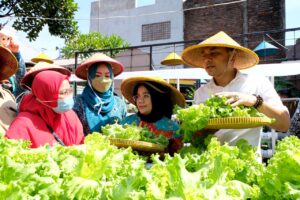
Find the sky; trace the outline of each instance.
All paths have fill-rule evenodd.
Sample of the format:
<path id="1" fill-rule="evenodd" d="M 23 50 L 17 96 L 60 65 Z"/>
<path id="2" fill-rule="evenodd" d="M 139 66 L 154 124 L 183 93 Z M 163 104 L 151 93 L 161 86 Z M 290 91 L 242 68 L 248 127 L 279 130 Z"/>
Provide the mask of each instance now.
<path id="1" fill-rule="evenodd" d="M 30 42 L 26 37 L 26 33 L 18 32 L 17 34 L 18 40 L 19 38 L 20 43 L 31 46 L 31 47 L 37 53 L 44 52 L 53 59 L 59 56 L 59 52 L 56 47 L 62 48 L 64 45 L 64 40 L 50 35 L 46 26 L 34 42 Z M 79 31 L 84 34 L 89 32 L 90 20 L 89 22 L 90 14 L 90 9 L 92 0 L 75 0 L 79 8 L 75 15 L 75 18 L 78 22 L 79 27 Z M 285 0 L 286 4 L 286 28 L 293 28 L 300 27 L 300 0 Z M 298 37 L 300 37 L 300 33 L 299 35 Z"/>

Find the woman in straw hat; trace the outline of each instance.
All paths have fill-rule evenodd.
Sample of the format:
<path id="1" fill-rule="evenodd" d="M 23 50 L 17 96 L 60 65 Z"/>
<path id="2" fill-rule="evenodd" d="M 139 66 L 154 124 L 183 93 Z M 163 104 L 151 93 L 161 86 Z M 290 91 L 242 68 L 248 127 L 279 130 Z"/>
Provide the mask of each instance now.
<path id="1" fill-rule="evenodd" d="M 129 78 L 123 81 L 121 85 L 121 90 L 124 97 L 131 103 L 136 105 L 138 109 L 138 113 L 129 116 L 125 118 L 122 122 L 122 124 L 135 124 L 142 127 L 147 127 L 151 131 L 158 135 L 161 134 L 170 139 L 169 151 L 171 154 L 175 152 L 180 149 L 182 145 L 181 140 L 177 134 L 176 136 L 176 132 L 179 128 L 178 124 L 170 119 L 171 117 L 174 106 L 177 104 L 182 107 L 186 106 L 185 105 L 185 100 L 182 94 L 174 87 L 163 80 L 159 78 L 141 77 L 132 77 L 134 78 Z"/>
<path id="2" fill-rule="evenodd" d="M 14 96 L 9 92 L 11 91 L 4 89 L 0 84 L 0 134 L 4 134 L 13 120 L 16 115 L 17 111 L 15 100 Z M 3 47 L 0 46 L 0 82 L 10 77 L 11 76 L 17 71 L 18 65 L 17 61 L 13 54 L 7 49 Z"/>
<path id="3" fill-rule="evenodd" d="M 22 93 L 24 91 L 19 84 L 25 73 L 26 72 L 25 63 L 23 59 L 19 50 L 19 44 L 16 39 L 15 34 L 16 31 L 13 28 L 9 27 L 3 27 L 0 31 L 0 44 L 4 47 L 8 48 L 15 56 L 18 62 L 18 69 L 15 75 L 11 76 L 7 79 L 3 81 L 3 87 L 10 90 L 15 96 L 16 97 Z"/>
<path id="4" fill-rule="evenodd" d="M 124 70 L 124 66 L 117 61 L 101 53 L 96 53 L 89 58 L 85 61 L 76 69 L 75 73 L 78 77 L 82 79 L 87 80 L 87 84 L 83 91 L 83 93 L 77 96 L 75 101 L 74 110 L 77 114 L 83 124 L 85 136 L 86 135 L 93 132 L 100 132 L 103 125 L 119 122 L 126 116 L 127 112 L 126 105 L 124 101 L 119 97 L 114 95 L 114 78 L 118 75 Z"/>
<path id="5" fill-rule="evenodd" d="M 76 114 L 72 109 L 74 102 L 72 94 L 72 89 L 68 81 L 69 76 L 55 71 L 49 71 L 45 70 L 38 73 L 34 76 L 31 87 L 31 92 L 23 97 L 19 106 L 19 113 L 12 123 L 5 135 L 7 138 L 14 139 L 19 139 L 31 141 L 31 148 L 36 148 L 47 144 L 52 145 L 56 143 L 67 146 L 79 144 L 82 144 L 84 139 L 83 128 L 81 123 Z"/>
<path id="6" fill-rule="evenodd" d="M 276 130 L 281 131 L 287 131 L 290 125 L 290 120 L 288 111 L 281 101 L 272 84 L 264 77 L 253 76 L 241 73 L 240 70 L 252 67 L 259 62 L 258 56 L 251 50 L 241 46 L 224 32 L 220 32 L 215 35 L 205 40 L 198 45 L 194 45 L 185 49 L 182 54 L 182 58 L 187 65 L 204 68 L 208 74 L 212 77 L 211 81 L 205 85 L 200 87 L 195 93 L 194 99 L 196 104 L 203 102 L 208 99 L 210 94 L 217 94 L 227 97 L 227 102 L 235 106 L 241 105 L 248 106 L 254 106 L 258 111 L 263 113 L 269 117 L 277 119 L 276 121 L 271 127 Z M 235 144 L 237 140 L 244 138 L 251 144 L 260 148 L 260 136 L 261 128 L 251 128 L 253 129 L 231 130 L 219 130 L 216 134 L 221 141 L 231 144 Z"/>
<path id="7" fill-rule="evenodd" d="M 71 75 L 71 72 L 67 69 L 61 66 L 53 64 L 50 64 L 46 62 L 41 62 L 43 61 L 39 62 L 32 67 L 30 69 L 21 80 L 20 82 L 20 86 L 25 90 L 17 97 L 17 102 L 21 100 L 23 96 L 29 93 L 30 93 L 32 84 L 34 78 L 39 72 L 46 71 L 56 71 L 62 74 L 69 76 Z"/>

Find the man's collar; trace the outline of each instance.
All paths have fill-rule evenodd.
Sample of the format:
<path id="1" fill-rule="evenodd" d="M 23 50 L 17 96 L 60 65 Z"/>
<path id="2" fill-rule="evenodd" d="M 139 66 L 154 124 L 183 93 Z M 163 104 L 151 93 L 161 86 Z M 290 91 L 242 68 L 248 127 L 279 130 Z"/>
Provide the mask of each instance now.
<path id="1" fill-rule="evenodd" d="M 238 70 L 236 70 L 236 73 L 234 79 L 233 79 L 225 86 L 224 87 L 228 86 L 229 85 L 234 82 L 242 76 L 242 73 Z M 212 77 L 211 81 L 214 86 L 218 87 L 222 87 L 224 86 L 220 86 L 216 84 L 214 79 Z"/>

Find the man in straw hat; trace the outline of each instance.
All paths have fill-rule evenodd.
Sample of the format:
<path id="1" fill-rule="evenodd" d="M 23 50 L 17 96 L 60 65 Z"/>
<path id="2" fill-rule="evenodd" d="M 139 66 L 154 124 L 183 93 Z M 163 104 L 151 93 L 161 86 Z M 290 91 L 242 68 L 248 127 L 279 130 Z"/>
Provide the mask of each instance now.
<path id="1" fill-rule="evenodd" d="M 7 90 L 5 89 L 0 85 L 0 134 L 2 134 L 6 131 L 16 115 L 17 111 L 15 100 L 14 96 Z M 14 74 L 17 71 L 18 65 L 17 61 L 13 54 L 7 49 L 1 46 L 0 47 L 0 82 L 8 78 Z"/>
<path id="2" fill-rule="evenodd" d="M 185 49 L 182 54 L 182 58 L 185 63 L 191 66 L 204 68 L 207 73 L 213 78 L 205 85 L 200 87 L 195 93 L 194 99 L 196 104 L 203 102 L 212 94 L 222 95 L 228 98 L 227 102 L 234 106 L 242 105 L 247 106 L 253 106 L 260 112 L 271 118 L 275 118 L 276 122 L 271 127 L 276 130 L 285 132 L 289 129 L 290 123 L 289 113 L 286 107 L 282 103 L 272 84 L 265 77 L 255 77 L 241 73 L 240 70 L 255 66 L 259 61 L 258 56 L 251 50 L 240 45 L 225 33 L 224 32 L 220 32 L 196 45 L 191 46 Z M 234 145 L 236 141 L 242 138 L 246 139 L 251 144 L 254 146 L 260 147 L 260 136 L 261 128 L 254 128 L 250 129 L 230 130 L 219 130 L 216 134 L 220 141 Z"/>

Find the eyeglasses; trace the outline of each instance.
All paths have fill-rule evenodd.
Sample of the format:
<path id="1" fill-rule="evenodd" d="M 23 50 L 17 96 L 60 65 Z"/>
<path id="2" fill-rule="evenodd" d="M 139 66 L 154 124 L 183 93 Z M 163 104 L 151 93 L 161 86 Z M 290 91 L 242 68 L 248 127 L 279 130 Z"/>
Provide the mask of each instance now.
<path id="1" fill-rule="evenodd" d="M 67 88 L 69 89 L 66 89 L 59 91 L 59 95 L 63 95 L 63 96 L 71 94 L 73 91 L 73 89 L 71 88 Z"/>
<path id="2" fill-rule="evenodd" d="M 146 101 L 144 100 L 150 100 L 151 99 L 151 95 L 149 94 L 143 94 L 142 96 L 138 95 L 134 95 L 133 98 L 134 101 L 136 102 L 140 100 Z"/>

